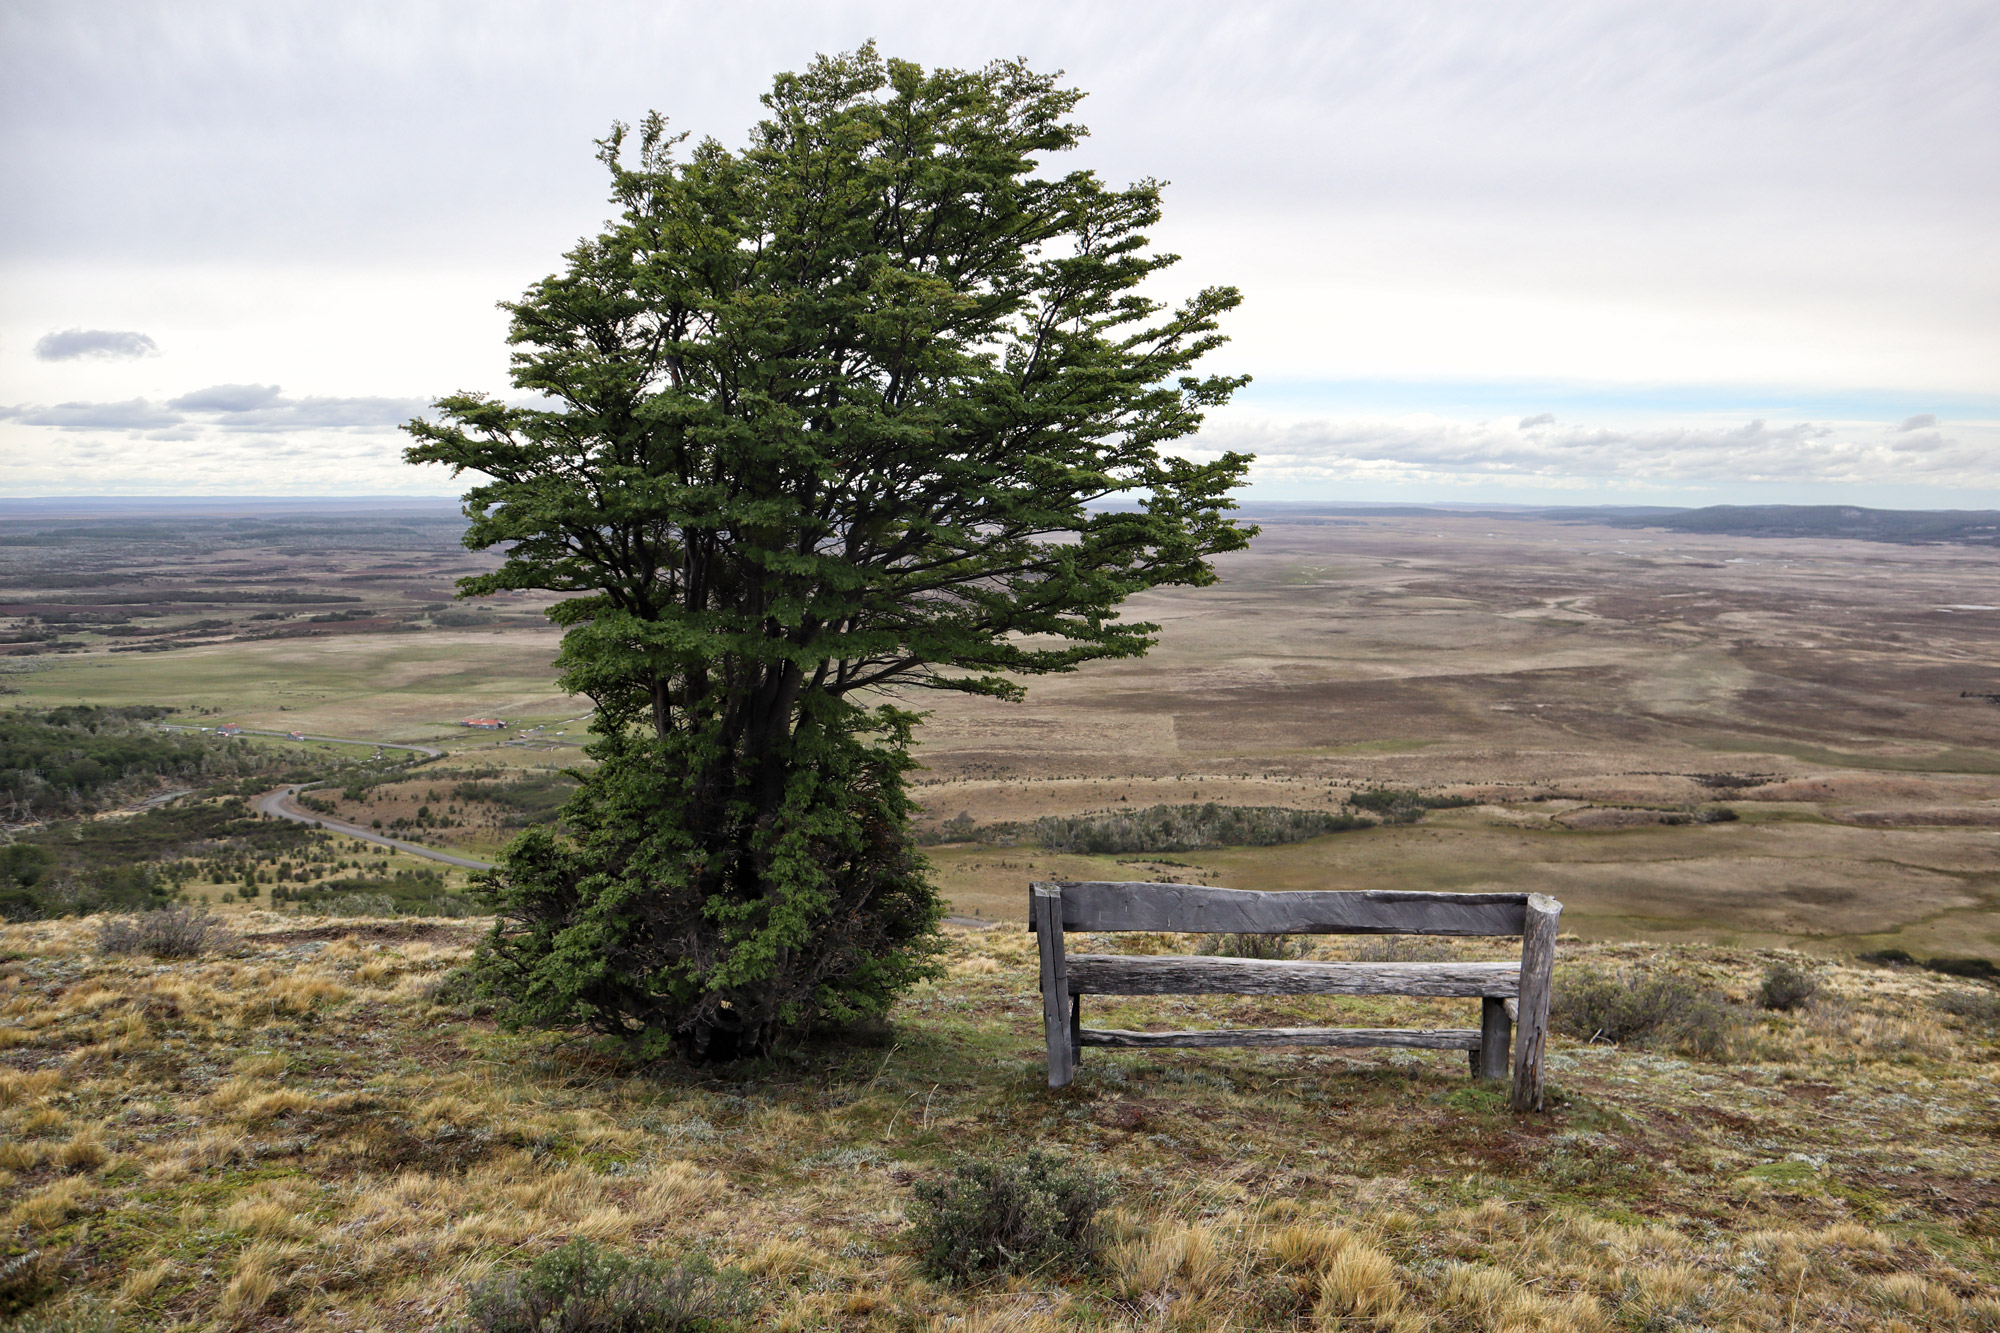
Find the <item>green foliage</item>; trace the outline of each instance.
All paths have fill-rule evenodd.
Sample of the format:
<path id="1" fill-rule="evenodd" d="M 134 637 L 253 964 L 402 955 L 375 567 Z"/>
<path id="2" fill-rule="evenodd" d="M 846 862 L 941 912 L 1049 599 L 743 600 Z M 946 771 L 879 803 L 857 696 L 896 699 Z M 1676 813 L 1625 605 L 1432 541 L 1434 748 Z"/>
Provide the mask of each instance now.
<path id="1" fill-rule="evenodd" d="M 1465 807 L 1475 804 L 1471 797 L 1428 795 L 1412 790 L 1381 787 L 1357 791 L 1350 796 L 1350 804 L 1355 808 L 1379 815 L 1384 822 L 1394 824 L 1415 823 L 1428 810 Z"/>
<path id="2" fill-rule="evenodd" d="M 700 1254 L 677 1260 L 622 1255 L 577 1239 L 533 1262 L 523 1273 L 492 1276 L 471 1288 L 463 1329 L 470 1333 L 686 1333 L 727 1328 L 760 1304 L 747 1275 L 733 1268 L 719 1269 Z"/>
<path id="3" fill-rule="evenodd" d="M 238 798 L 215 801 L 188 801 L 144 811 L 128 818 L 83 820 L 26 834 L 0 853 L 0 866 L 37 867 L 32 882 L 24 882 L 18 870 L 11 886 L 0 876 L 0 915 L 12 921 L 104 911 L 144 910 L 164 906 L 191 872 L 165 863 L 165 858 L 197 855 L 230 883 L 241 881 L 253 861 L 300 854 L 323 837 L 304 825 L 257 816 Z"/>
<path id="4" fill-rule="evenodd" d="M 1103 1238 L 1098 1214 L 1113 1197 L 1109 1181 L 1039 1149 L 1031 1149 L 1017 1158 L 987 1160 L 959 1157 L 945 1176 L 916 1184 L 911 1235 L 925 1270 L 938 1279 L 964 1281 L 998 1273 L 1085 1269 L 1096 1260 Z"/>
<path id="5" fill-rule="evenodd" d="M 1078 816 L 1046 816 L 1031 824 L 1033 837 L 1051 851 L 1088 854 L 1163 853 L 1226 846 L 1264 846 L 1299 841 L 1329 833 L 1373 826 L 1371 821 L 1347 815 L 1281 807 L 1227 806 L 1211 804 L 1159 805 L 1131 812 L 1109 811 Z"/>
<path id="6" fill-rule="evenodd" d="M 1559 970 L 1551 998 L 1551 1024 L 1557 1031 L 1585 1040 L 1645 1047 L 1661 1041 L 1697 1058 L 1719 1058 L 1726 1054 L 1739 1024 L 1734 1010 L 1719 992 L 1673 972 L 1639 969 L 1610 972 L 1590 967 L 1575 967 Z"/>
<path id="7" fill-rule="evenodd" d="M 692 1059 L 718 1060 L 767 1049 L 782 1033 L 883 1015 L 901 989 L 932 972 L 940 904 L 906 835 L 910 804 L 901 779 L 907 767 L 908 715 L 885 709 L 870 714 L 838 701 L 817 701 L 824 720 L 789 739 L 781 802 L 753 823 L 754 774 L 735 773 L 736 791 L 692 790 L 681 775 L 705 767 L 685 751 L 705 738 L 606 737 L 595 749 L 601 758 L 562 813 L 567 838 L 542 825 L 520 835 L 487 881 L 487 891 L 504 918 L 481 950 L 482 969 L 498 991 L 511 999 L 510 1021 L 593 1028 L 649 1058 L 674 1045 Z"/>
<path id="8" fill-rule="evenodd" d="M 1166 450 L 1246 381 L 1192 374 L 1239 294 L 1213 287 L 1171 310 L 1145 294 L 1175 257 L 1147 251 L 1161 193 L 1153 181 L 1113 190 L 1087 172 L 1038 175 L 1041 157 L 1075 146 L 1084 130 L 1065 118 L 1082 95 L 1016 62 L 928 72 L 868 48 L 778 78 L 747 148 L 702 141 L 685 158 L 657 115 L 600 143 L 620 215 L 511 306 L 514 385 L 540 401 L 520 408 L 473 393 L 438 400 L 438 419 L 413 422 L 407 458 L 485 477 L 467 496 L 470 547 L 506 549 L 500 569 L 459 583 L 465 596 L 522 588 L 558 591 L 562 685 L 594 699 L 597 769 L 563 809 L 561 830 L 530 829 L 506 851 L 490 890 L 509 919 L 485 955 L 518 1020 L 589 1026 L 652 1051 L 666 1038 L 702 1057 L 767 1048 L 781 1033 L 878 1012 L 925 968 L 939 907 L 910 845 L 903 781 L 912 715 L 858 703 L 888 685 L 1019 696 L 1018 677 L 1144 653 L 1157 627 L 1122 621 L 1116 608 L 1143 588 L 1212 582 L 1209 555 L 1243 547 L 1252 533 L 1225 516 L 1248 457 L 1193 461 Z"/>
<path id="9" fill-rule="evenodd" d="M 459 918 L 480 914 L 480 905 L 468 898 L 447 892 L 445 878 L 440 872 L 422 869 L 399 869 L 393 872 L 382 870 L 323 880 L 301 887 L 279 886 L 272 893 L 273 905 L 290 907 L 307 913 L 337 916 L 423 916 Z"/>
<path id="10" fill-rule="evenodd" d="M 1204 955 L 1260 959 L 1299 959 L 1311 953 L 1312 943 L 1309 939 L 1285 934 L 1251 933 L 1222 933 L 1203 935 L 1196 952 Z"/>
<path id="11" fill-rule="evenodd" d="M 1992 960 L 1983 958 L 1938 956 L 1920 960 L 1898 947 L 1856 955 L 1859 961 L 1891 966 L 1915 966 L 1942 974 L 1976 980 L 2000 983 L 2000 968 Z"/>
<path id="12" fill-rule="evenodd" d="M 506 782 L 469 781 L 456 784 L 449 795 L 453 802 L 481 802 L 497 806 L 509 812 L 505 822 L 518 827 L 547 822 L 553 818 L 576 788 L 576 779 L 565 773 L 533 774 Z"/>
<path id="13" fill-rule="evenodd" d="M 110 708 L 72 706 L 37 712 L 19 709 L 0 714 L 0 812 L 10 819 L 51 818 L 94 810 L 126 786 L 149 787 L 160 779 L 232 775 L 243 757 L 224 754 L 225 746 L 209 738 L 158 730 L 145 724 L 169 710 L 145 706 Z"/>
<path id="14" fill-rule="evenodd" d="M 1791 1011 L 1803 1007 L 1819 993 L 1819 980 L 1808 970 L 1788 961 L 1781 960 L 1768 967 L 1760 983 L 1758 1002 L 1762 1008 L 1775 1011 Z"/>

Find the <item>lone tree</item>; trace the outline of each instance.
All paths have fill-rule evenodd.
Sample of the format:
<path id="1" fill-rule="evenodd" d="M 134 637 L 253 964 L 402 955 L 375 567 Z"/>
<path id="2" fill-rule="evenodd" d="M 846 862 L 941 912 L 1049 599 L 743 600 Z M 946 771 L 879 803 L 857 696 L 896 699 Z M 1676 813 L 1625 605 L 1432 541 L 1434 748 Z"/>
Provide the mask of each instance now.
<path id="1" fill-rule="evenodd" d="M 1253 532 L 1224 516 L 1250 458 L 1230 452 L 1205 463 L 1163 453 L 1246 380 L 1189 374 L 1239 293 L 1214 287 L 1170 310 L 1141 290 L 1177 257 L 1149 252 L 1144 230 L 1161 215 L 1156 181 L 1112 190 L 1089 172 L 1038 175 L 1036 155 L 1072 148 L 1086 131 L 1066 118 L 1082 95 L 1016 62 L 929 72 L 868 47 L 777 78 L 747 149 L 704 139 L 683 156 L 657 113 L 632 137 L 621 123 L 598 145 L 620 215 L 509 309 L 513 384 L 538 398 L 526 407 L 471 393 L 439 399 L 405 457 L 489 478 L 469 491 L 467 546 L 506 550 L 501 569 L 460 582 L 463 596 L 533 588 L 572 594 L 549 612 L 567 631 L 558 663 L 563 686 L 595 700 L 593 767 L 554 828 L 531 829 L 512 842 L 488 882 L 502 918 L 480 959 L 517 1021 L 594 1028 L 653 1056 L 671 1045 L 700 1060 L 754 1052 L 815 1023 L 874 1015 L 931 968 L 941 904 L 909 839 L 908 748 L 918 715 L 896 705 L 912 686 L 1018 698 L 1017 677 L 1146 652 L 1157 627 L 1118 619 L 1121 600 L 1153 585 L 1210 583 L 1209 555 L 1243 547 Z"/>

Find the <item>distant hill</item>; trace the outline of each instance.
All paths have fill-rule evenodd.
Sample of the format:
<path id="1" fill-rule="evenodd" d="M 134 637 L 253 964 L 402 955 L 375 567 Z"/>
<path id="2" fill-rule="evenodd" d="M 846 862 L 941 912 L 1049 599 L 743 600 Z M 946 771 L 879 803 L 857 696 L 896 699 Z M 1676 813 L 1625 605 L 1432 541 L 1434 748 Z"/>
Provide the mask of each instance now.
<path id="1" fill-rule="evenodd" d="M 1608 509 L 1590 516 L 1595 521 L 1626 527 L 1656 527 L 1678 532 L 1746 536 L 1840 538 L 1899 543 L 1952 543 L 2000 546 L 2000 511 L 1955 511 L 1886 510 L 1850 506 L 1720 506 L 1644 515 Z M 1580 517 L 1577 511 L 1546 511 L 1550 518 Z"/>
<path id="2" fill-rule="evenodd" d="M 1309 526 L 1365 518 L 1480 518 L 1493 521 L 1534 519 L 1733 536 L 1842 538 L 1897 543 L 1947 543 L 2000 546 L 2000 510 L 1891 510 L 1842 505 L 1803 506 L 1783 505 L 1738 506 L 1722 505 L 1694 509 L 1656 506 L 1568 506 L 1558 507 L 1360 504 L 1247 501 L 1238 510 L 1248 520 Z"/>

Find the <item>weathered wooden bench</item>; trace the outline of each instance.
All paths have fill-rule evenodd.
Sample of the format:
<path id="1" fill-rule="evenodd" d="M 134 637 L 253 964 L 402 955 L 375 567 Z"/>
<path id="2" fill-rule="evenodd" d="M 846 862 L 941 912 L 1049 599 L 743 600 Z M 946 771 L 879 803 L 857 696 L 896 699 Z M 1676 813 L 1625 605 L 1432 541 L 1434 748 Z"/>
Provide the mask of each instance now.
<path id="1" fill-rule="evenodd" d="M 1070 1083 L 1083 1047 L 1374 1046 L 1468 1050 L 1475 1078 L 1506 1078 L 1512 1043 L 1512 1108 L 1542 1110 L 1549 996 L 1560 903 L 1546 895 L 1367 891 L 1258 892 L 1189 885 L 1136 882 L 1055 882 L 1032 884 L 1030 926 L 1039 937 L 1050 1088 Z M 1476 1029 L 1270 1028 L 1155 1032 L 1083 1028 L 1081 995 L 1118 995 L 1395 995 L 1481 998 L 1483 1023 Z M 1066 931 L 1521 936 L 1522 960 L 1515 962 L 1315 962 L 1179 955 L 1066 955 L 1063 936 Z"/>

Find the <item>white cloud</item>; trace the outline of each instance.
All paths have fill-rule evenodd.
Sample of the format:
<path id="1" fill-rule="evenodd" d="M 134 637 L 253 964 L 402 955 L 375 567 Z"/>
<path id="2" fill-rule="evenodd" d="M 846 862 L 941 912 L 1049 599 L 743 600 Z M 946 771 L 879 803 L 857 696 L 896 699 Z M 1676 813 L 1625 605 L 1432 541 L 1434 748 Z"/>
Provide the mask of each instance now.
<path id="1" fill-rule="evenodd" d="M 34 356 L 42 361 L 67 361 L 87 358 L 100 359 L 126 359 L 158 355 L 159 349 L 153 338 L 141 332 L 73 328 L 59 332 L 51 332 L 40 338 L 34 345 Z"/>
<path id="2" fill-rule="evenodd" d="M 47 407 L 25 405 L 0 408 L 0 418 L 67 431 L 163 431 L 172 428 L 204 427 L 231 432 L 348 430 L 374 433 L 394 430 L 427 408 L 426 400 L 375 396 L 283 398 L 278 385 L 222 384 L 180 395 L 159 406 L 143 398 L 109 403 L 73 402 Z M 187 437 L 178 431 L 173 435 L 151 435 L 156 439 Z"/>
<path id="3" fill-rule="evenodd" d="M 119 402 L 69 402 L 46 406 L 0 406 L 0 416 L 26 425 L 49 427 L 63 431 L 146 430 L 178 425 L 183 418 L 142 398 Z"/>
<path id="4" fill-rule="evenodd" d="M 170 400 L 168 407 L 186 411 L 208 411 L 226 413 L 244 412 L 267 407 L 279 401 L 281 393 L 280 385 L 221 384 L 186 394 Z"/>
<path id="5" fill-rule="evenodd" d="M 1285 420 L 1227 415 L 1204 430 L 1199 440 L 1205 454 L 1230 449 L 1257 454 L 1252 484 L 1261 487 L 1364 480 L 1461 484 L 1474 480 L 1629 493 L 1776 485 L 1865 487 L 1887 477 L 1901 484 L 2000 492 L 2000 457 L 1990 439 L 1970 440 L 1932 430 L 1882 432 L 1878 424 L 1749 421 L 1733 424 L 1623 426 L 1560 424 L 1547 414 L 1513 423 L 1435 418 Z"/>

